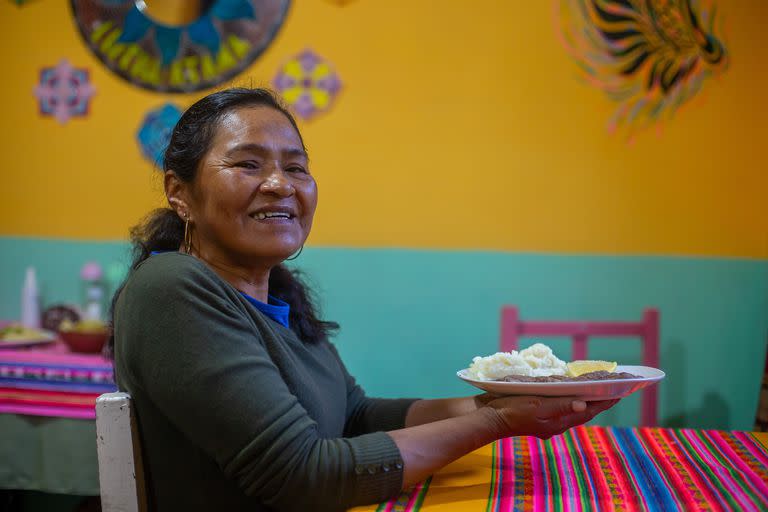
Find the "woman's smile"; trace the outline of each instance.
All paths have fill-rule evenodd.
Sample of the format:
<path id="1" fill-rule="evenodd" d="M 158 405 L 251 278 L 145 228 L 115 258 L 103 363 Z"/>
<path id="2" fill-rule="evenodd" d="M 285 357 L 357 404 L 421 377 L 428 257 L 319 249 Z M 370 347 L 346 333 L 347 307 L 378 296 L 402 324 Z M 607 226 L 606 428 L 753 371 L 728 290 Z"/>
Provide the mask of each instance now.
<path id="1" fill-rule="evenodd" d="M 256 221 L 271 225 L 293 225 L 297 216 L 295 208 L 284 206 L 267 206 L 250 213 L 249 216 Z"/>

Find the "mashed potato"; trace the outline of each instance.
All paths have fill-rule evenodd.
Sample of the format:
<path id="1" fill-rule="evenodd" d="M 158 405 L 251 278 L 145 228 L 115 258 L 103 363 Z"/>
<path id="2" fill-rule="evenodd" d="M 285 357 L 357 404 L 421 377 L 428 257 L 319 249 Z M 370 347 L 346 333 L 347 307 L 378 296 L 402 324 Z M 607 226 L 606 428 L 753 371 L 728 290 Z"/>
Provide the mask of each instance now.
<path id="1" fill-rule="evenodd" d="M 521 351 L 501 352 L 485 357 L 475 357 L 468 370 L 468 377 L 480 380 L 497 380 L 508 375 L 539 376 L 564 375 L 566 371 L 566 363 L 555 356 L 549 346 L 540 343 L 536 343 L 530 347 Z"/>

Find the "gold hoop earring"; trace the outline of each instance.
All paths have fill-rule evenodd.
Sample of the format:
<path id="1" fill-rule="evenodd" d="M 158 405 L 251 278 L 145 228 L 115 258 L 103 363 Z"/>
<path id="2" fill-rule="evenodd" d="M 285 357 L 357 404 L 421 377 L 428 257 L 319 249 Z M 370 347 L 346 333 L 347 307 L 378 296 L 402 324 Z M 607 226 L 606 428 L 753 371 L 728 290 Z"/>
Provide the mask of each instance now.
<path id="1" fill-rule="evenodd" d="M 286 259 L 286 261 L 291 261 L 296 259 L 299 257 L 303 250 L 304 245 L 302 245 L 299 250 L 295 255 L 291 257 Z"/>
<path id="2" fill-rule="evenodd" d="M 184 253 L 191 254 L 192 243 L 191 236 L 191 232 L 189 228 L 189 217 L 185 215 L 184 241 Z"/>

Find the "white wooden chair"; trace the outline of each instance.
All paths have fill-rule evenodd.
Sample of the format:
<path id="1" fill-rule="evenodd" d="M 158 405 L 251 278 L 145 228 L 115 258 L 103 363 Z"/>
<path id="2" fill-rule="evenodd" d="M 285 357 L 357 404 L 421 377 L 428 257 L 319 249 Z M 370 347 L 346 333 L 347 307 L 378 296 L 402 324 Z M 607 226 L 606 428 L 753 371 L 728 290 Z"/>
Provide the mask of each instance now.
<path id="1" fill-rule="evenodd" d="M 122 392 L 102 394 L 96 401 L 96 428 L 101 504 L 103 512 L 146 512 L 147 510 L 143 470 L 137 425 L 130 395 Z"/>

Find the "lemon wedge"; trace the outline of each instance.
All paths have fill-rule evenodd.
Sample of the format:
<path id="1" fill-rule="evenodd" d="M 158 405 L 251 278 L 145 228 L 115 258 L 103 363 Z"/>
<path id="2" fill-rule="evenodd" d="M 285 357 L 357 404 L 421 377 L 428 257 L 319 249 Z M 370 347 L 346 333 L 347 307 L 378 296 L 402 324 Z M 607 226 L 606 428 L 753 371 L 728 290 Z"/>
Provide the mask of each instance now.
<path id="1" fill-rule="evenodd" d="M 617 362 L 612 362 L 597 360 L 578 360 L 567 363 L 566 367 L 568 376 L 575 377 L 592 372 L 601 371 L 614 372 L 617 366 Z"/>

